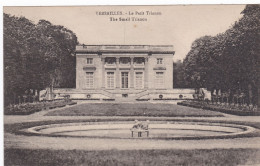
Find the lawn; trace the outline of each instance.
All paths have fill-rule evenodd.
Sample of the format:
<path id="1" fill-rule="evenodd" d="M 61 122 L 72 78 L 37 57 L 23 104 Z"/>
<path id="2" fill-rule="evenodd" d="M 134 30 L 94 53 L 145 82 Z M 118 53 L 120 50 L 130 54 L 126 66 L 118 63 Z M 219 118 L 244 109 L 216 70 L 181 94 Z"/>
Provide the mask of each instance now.
<path id="1" fill-rule="evenodd" d="M 120 165 L 143 166 L 160 165 L 164 165 L 205 166 L 205 165 L 212 166 L 226 166 L 245 165 L 260 164 L 260 149 L 227 149 L 197 150 L 117 150 L 95 151 L 71 150 L 43 150 L 21 149 L 5 149 L 4 157 L 4 161 L 6 166 L 14 165 L 25 166 L 61 166 L 84 165 L 91 166 L 102 165 L 111 166 Z"/>
<path id="2" fill-rule="evenodd" d="M 82 104 L 71 107 L 66 108 L 48 113 L 47 116 L 140 116 L 163 117 L 208 117 L 223 116 L 221 113 L 200 109 L 181 106 L 170 104 L 163 104 L 155 103 L 157 104 L 149 103 L 107 103 L 88 103 L 86 104 Z"/>

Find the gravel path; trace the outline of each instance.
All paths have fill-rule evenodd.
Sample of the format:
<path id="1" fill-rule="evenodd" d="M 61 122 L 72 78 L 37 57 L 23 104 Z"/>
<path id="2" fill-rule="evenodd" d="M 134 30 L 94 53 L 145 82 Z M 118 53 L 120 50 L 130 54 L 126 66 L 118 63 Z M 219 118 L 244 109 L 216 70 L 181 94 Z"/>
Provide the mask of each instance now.
<path id="1" fill-rule="evenodd" d="M 109 150 L 114 149 L 123 150 L 146 149 L 212 149 L 221 148 L 225 149 L 234 148 L 260 148 L 260 138 L 247 138 L 225 139 L 219 139 L 197 140 L 153 140 L 131 139 L 104 139 L 82 138 L 49 137 L 29 136 L 19 136 L 7 133 L 9 134 L 5 134 L 5 148 L 19 148 L 42 149 L 56 149 L 71 150 L 75 149 L 86 150 Z"/>

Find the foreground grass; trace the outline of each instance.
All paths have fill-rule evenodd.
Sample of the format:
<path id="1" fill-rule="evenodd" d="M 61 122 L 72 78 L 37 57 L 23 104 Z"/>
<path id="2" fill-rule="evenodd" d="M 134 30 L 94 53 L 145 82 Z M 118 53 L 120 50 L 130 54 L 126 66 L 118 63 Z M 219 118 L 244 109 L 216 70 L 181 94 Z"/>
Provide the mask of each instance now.
<path id="1" fill-rule="evenodd" d="M 95 103 L 89 104 L 90 103 L 86 104 L 77 105 L 73 107 L 66 108 L 48 113 L 47 116 L 148 116 L 159 117 L 163 116 L 170 117 L 207 117 L 224 116 L 220 113 L 206 110 L 186 107 L 170 104 L 163 104 L 155 103 L 157 104 L 147 103 L 136 103 L 132 104 L 128 103 Z"/>
<path id="2" fill-rule="evenodd" d="M 4 157 L 4 161 L 6 166 L 14 165 L 25 166 L 35 166 L 39 165 L 44 166 L 61 166 L 84 165 L 89 165 L 87 166 L 96 165 L 105 165 L 109 166 L 124 165 L 145 165 L 149 166 L 154 165 L 182 165 L 201 166 L 205 165 L 214 166 L 233 166 L 241 164 L 241 165 L 260 164 L 260 149 L 223 149 L 201 150 L 134 150 L 126 151 L 128 150 L 121 151 L 117 150 L 97 151 L 68 150 L 42 150 L 20 149 L 5 149 Z"/>

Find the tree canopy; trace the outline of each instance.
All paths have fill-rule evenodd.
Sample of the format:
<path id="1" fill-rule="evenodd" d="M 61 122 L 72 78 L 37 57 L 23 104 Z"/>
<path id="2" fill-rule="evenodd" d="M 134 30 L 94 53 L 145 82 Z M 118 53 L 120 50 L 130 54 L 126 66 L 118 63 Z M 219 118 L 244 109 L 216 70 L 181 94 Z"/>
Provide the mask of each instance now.
<path id="1" fill-rule="evenodd" d="M 247 93 L 250 85 L 252 87 L 254 92 L 256 92 L 259 75 L 258 71 L 260 51 L 260 5 L 247 5 L 241 13 L 243 16 L 229 29 L 225 32 L 214 36 L 204 36 L 194 41 L 192 45 L 191 49 L 184 60 L 184 76 L 187 81 L 191 83 L 193 87 L 205 87 L 209 89 L 220 89 L 224 91 L 230 90 L 234 93 L 239 90 Z"/>
<path id="2" fill-rule="evenodd" d="M 180 61 L 173 62 L 173 88 L 189 88 L 190 86 L 188 82 L 184 79 L 184 68 L 183 63 L 179 60 Z"/>
<path id="3" fill-rule="evenodd" d="M 72 55 L 78 42 L 75 34 L 70 30 L 62 26 L 57 25 L 53 25 L 49 22 L 45 20 L 41 20 L 36 24 L 23 17 L 17 17 L 4 14 L 4 72 L 5 104 L 13 103 L 17 102 L 17 97 L 24 95 L 30 91 L 38 91 L 50 86 L 59 87 L 75 87 L 75 57 Z"/>

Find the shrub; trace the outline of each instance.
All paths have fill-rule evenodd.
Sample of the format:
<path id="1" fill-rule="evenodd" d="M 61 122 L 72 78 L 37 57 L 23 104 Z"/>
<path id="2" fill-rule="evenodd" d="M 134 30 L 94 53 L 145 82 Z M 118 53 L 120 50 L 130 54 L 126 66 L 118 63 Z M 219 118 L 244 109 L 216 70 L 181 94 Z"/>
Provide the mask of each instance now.
<path id="1" fill-rule="evenodd" d="M 98 98 L 73 98 L 73 100 L 101 100 Z"/>
<path id="2" fill-rule="evenodd" d="M 103 101 L 115 101 L 115 99 L 105 99 L 104 97 Z"/>
<path id="3" fill-rule="evenodd" d="M 136 101 L 149 101 L 151 99 L 136 99 Z"/>
<path id="4" fill-rule="evenodd" d="M 189 100 L 191 99 L 187 99 L 173 98 L 155 98 L 152 100 Z"/>
<path id="5" fill-rule="evenodd" d="M 191 107 L 196 108 L 206 109 L 209 110 L 216 111 L 224 113 L 236 115 L 243 116 L 260 116 L 260 112 L 258 111 L 252 111 L 247 107 L 240 106 L 228 105 L 218 105 L 208 104 L 205 102 L 188 101 L 184 101 L 182 102 L 178 102 L 177 104 L 179 105 Z"/>

